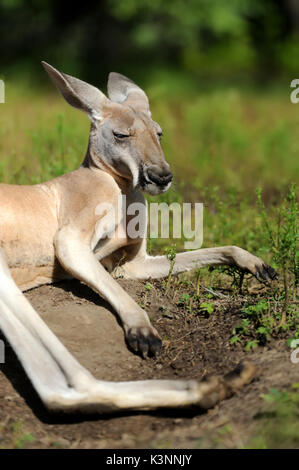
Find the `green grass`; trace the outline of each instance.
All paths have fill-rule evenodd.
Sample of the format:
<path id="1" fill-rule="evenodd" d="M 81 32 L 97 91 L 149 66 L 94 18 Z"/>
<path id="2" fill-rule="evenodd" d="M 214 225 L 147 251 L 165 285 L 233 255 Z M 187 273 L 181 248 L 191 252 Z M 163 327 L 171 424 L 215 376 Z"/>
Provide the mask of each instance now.
<path id="1" fill-rule="evenodd" d="M 15 84 L 7 83 L 6 88 L 6 104 L 1 104 L 0 127 L 0 176 L 3 183 L 30 184 L 41 182 L 77 168 L 82 161 L 87 147 L 89 127 L 88 119 L 81 113 L 72 109 L 60 99 L 58 95 L 25 89 Z"/>
<path id="2" fill-rule="evenodd" d="M 255 198 L 255 187 L 262 187 L 267 201 L 274 198 L 287 187 L 299 170 L 298 156 L 299 144 L 299 107 L 290 102 L 288 83 L 281 91 L 265 92 L 230 88 L 200 91 L 200 87 L 191 90 L 177 89 L 171 97 L 164 86 L 152 85 L 147 90 L 150 97 L 153 117 L 162 125 L 164 131 L 163 144 L 166 157 L 173 169 L 177 183 L 172 191 L 174 198 L 179 191 L 197 201 L 205 196 L 206 191 L 218 185 L 221 197 L 234 189 L 252 202 Z M 47 179 L 77 167 L 83 159 L 87 144 L 89 124 L 87 117 L 67 105 L 55 90 L 36 90 L 8 81 L 6 85 L 6 104 L 1 104 L 0 127 L 1 136 L 0 155 L 2 180 L 11 183 L 25 183 Z"/>
<path id="3" fill-rule="evenodd" d="M 237 88 L 209 91 L 204 94 L 199 92 L 191 97 L 169 98 L 166 104 L 162 97 L 154 105 L 153 114 L 155 119 L 161 122 L 165 132 L 164 142 L 167 158 L 172 165 L 180 181 L 197 200 L 198 195 L 202 196 L 207 187 L 218 186 L 222 193 L 232 189 L 243 192 L 252 202 L 256 186 L 261 186 L 268 197 L 274 196 L 273 191 L 283 190 L 298 171 L 298 157 L 299 141 L 297 133 L 299 118 L 299 109 L 290 102 L 287 89 L 281 92 L 265 93 L 235 89 Z"/>
<path id="4" fill-rule="evenodd" d="M 0 430 L 4 434 L 8 431 L 7 427 L 10 427 L 11 436 L 10 441 L 8 448 L 18 449 L 22 449 L 27 448 L 33 445 L 36 440 L 33 434 L 30 433 L 25 430 L 22 420 L 12 422 L 10 425 L 4 425 L 0 424 Z M 7 448 L 0 445 L 0 449 Z"/>
<path id="5" fill-rule="evenodd" d="M 263 411 L 258 414 L 255 418 L 258 425 L 255 434 L 248 447 L 262 449 L 271 449 L 298 448 L 299 444 L 299 395 L 298 393 L 299 383 L 295 383 L 290 390 L 280 391 L 276 389 L 271 389 L 264 397 L 266 404 Z"/>

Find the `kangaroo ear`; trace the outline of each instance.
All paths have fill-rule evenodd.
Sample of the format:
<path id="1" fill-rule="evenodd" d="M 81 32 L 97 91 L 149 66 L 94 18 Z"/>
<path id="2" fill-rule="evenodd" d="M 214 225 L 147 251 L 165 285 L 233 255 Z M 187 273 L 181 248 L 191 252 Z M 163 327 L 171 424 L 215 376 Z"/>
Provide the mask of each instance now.
<path id="1" fill-rule="evenodd" d="M 102 108 L 109 103 L 108 98 L 97 88 L 85 82 L 64 73 L 60 72 L 46 62 L 42 61 L 42 64 L 51 79 L 67 102 L 72 106 L 86 112 L 91 120 L 101 120 Z"/>
<path id="2" fill-rule="evenodd" d="M 110 72 L 108 80 L 108 95 L 111 101 L 119 103 L 124 103 L 133 107 L 134 108 L 147 113 L 151 115 L 149 108 L 149 102 L 145 92 L 132 81 L 126 77 L 118 73 Z"/>

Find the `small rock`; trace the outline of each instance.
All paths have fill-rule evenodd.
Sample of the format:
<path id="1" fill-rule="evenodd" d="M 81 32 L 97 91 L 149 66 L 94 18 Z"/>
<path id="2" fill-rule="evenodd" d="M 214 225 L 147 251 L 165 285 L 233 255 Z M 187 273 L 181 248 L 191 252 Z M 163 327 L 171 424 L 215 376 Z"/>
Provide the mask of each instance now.
<path id="1" fill-rule="evenodd" d="M 4 399 L 8 401 L 13 401 L 13 397 L 11 396 L 5 396 Z"/>

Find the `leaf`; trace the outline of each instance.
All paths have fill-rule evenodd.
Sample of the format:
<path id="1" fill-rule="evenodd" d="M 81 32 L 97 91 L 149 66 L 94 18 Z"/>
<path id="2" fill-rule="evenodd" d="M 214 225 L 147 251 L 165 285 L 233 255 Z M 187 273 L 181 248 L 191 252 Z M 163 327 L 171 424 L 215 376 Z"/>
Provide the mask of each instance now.
<path id="1" fill-rule="evenodd" d="M 212 304 L 207 302 L 202 302 L 204 303 L 200 304 L 200 309 L 205 311 L 209 314 L 211 314 L 214 310 L 213 306 Z"/>
<path id="2" fill-rule="evenodd" d="M 251 351 L 249 350 L 256 348 L 258 345 L 258 341 L 256 340 L 250 340 L 252 341 L 248 341 L 245 347 L 246 352 L 247 351 Z"/>
<path id="3" fill-rule="evenodd" d="M 260 334 L 264 335 L 268 335 L 269 333 L 269 329 L 263 326 L 262 326 L 258 328 L 257 331 Z"/>
<path id="4" fill-rule="evenodd" d="M 235 335 L 236 336 L 231 337 L 229 341 L 230 344 L 234 344 L 240 342 L 241 342 L 241 340 L 239 336 Z"/>

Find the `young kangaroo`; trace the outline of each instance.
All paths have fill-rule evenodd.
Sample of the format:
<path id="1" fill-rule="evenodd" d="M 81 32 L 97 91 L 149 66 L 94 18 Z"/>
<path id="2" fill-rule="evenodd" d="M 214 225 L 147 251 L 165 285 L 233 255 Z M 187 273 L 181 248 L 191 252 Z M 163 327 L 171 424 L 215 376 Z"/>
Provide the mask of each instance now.
<path id="1" fill-rule="evenodd" d="M 57 70 L 43 61 L 43 66 L 67 102 L 87 114 L 91 122 L 88 150 L 80 168 L 48 182 L 31 186 L 0 185 L 1 222 L 0 231 L 1 248 L 0 259 L 0 328 L 12 346 L 43 403 L 51 410 L 106 412 L 128 409 L 153 409 L 161 407 L 212 406 L 251 380 L 254 373 L 254 366 L 246 361 L 233 372 L 222 378 L 212 377 L 201 382 L 190 380 L 152 380 L 132 382 L 110 382 L 98 380 L 75 359 L 41 319 L 21 292 L 27 289 L 66 278 L 74 277 L 85 283 L 111 304 L 121 320 L 129 347 L 143 356 L 158 354 L 161 348 L 161 340 L 157 331 L 151 324 L 146 313 L 120 286 L 114 278 L 118 276 L 133 279 L 161 278 L 169 273 L 169 260 L 164 256 L 151 257 L 146 254 L 146 241 L 144 237 L 133 238 L 128 235 L 126 217 L 114 217 L 120 196 L 125 195 L 127 205 L 136 202 L 146 205 L 142 192 L 160 194 L 168 189 L 172 180 L 172 174 L 161 147 L 162 129 L 151 118 L 148 100 L 144 92 L 130 80 L 118 73 L 110 73 L 108 83 L 108 98 L 97 88 Z M 176 256 L 173 272 L 178 273 L 198 267 L 227 264 L 234 265 L 250 272 L 258 278 L 270 280 L 277 274 L 259 258 L 236 246 L 226 246 L 181 253 Z M 112 210 L 98 210 L 107 204 Z"/>

